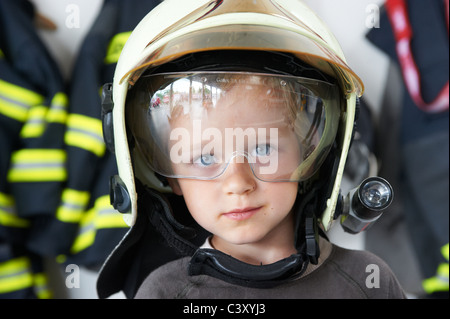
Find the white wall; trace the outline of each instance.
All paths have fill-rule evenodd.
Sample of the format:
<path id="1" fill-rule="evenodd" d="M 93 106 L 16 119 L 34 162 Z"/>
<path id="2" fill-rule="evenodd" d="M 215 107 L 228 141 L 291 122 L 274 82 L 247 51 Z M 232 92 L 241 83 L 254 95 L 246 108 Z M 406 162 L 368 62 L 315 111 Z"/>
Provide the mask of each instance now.
<path id="1" fill-rule="evenodd" d="M 65 78 L 69 78 L 77 52 L 86 34 L 89 30 L 101 7 L 103 0 L 30 0 L 35 6 L 39 12 L 56 24 L 57 28 L 55 31 L 45 30 L 40 29 L 39 33 L 43 39 L 47 44 L 50 51 L 54 58 L 58 63 Z"/>

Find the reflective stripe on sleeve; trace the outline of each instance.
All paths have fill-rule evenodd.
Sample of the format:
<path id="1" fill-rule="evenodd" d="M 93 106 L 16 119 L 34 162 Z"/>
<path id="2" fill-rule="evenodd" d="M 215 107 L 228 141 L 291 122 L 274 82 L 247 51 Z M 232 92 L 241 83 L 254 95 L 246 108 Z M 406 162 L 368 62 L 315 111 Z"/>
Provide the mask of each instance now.
<path id="1" fill-rule="evenodd" d="M 42 135 L 46 128 L 48 123 L 56 123 L 65 124 L 67 117 L 67 113 L 68 99 L 65 93 L 60 93 L 55 94 L 52 100 L 49 107 L 45 105 L 40 105 L 32 106 L 29 111 L 26 122 L 21 131 L 20 135 L 24 138 L 36 138 Z"/>
<path id="2" fill-rule="evenodd" d="M 35 92 L 5 81 L 0 79 L 0 113 L 6 116 L 21 122 L 25 122 L 27 119 L 30 106 L 37 105 L 41 104 L 44 100 L 43 96 Z"/>
<path id="3" fill-rule="evenodd" d="M 84 149 L 93 153 L 99 157 L 103 156 L 106 148 L 103 139 L 101 120 L 77 114 L 69 114 L 67 122 L 67 130 L 65 136 L 65 143 L 68 145 Z"/>
<path id="4" fill-rule="evenodd" d="M 108 46 L 107 53 L 104 62 L 106 64 L 116 63 L 118 60 L 123 48 L 131 33 L 131 31 L 127 32 L 124 32 L 116 34 L 111 40 Z"/>
<path id="5" fill-rule="evenodd" d="M 11 168 L 8 172 L 8 176 L 7 178 L 9 182 L 40 182 L 65 181 L 67 177 L 67 173 L 65 167 L 66 157 L 66 153 L 64 150 L 50 149 L 23 149 L 13 153 L 11 157 Z"/>
<path id="6" fill-rule="evenodd" d="M 27 257 L 21 257 L 20 258 L 12 259 L 5 262 L 0 262 L 0 294 L 4 293 L 8 293 L 32 287 L 33 285 L 33 277 L 30 270 L 30 263 Z"/>
<path id="7" fill-rule="evenodd" d="M 0 225 L 8 227 L 26 228 L 30 225 L 29 221 L 25 219 L 19 218 L 16 213 L 14 200 L 13 197 L 4 193 L 0 192 Z"/>
<path id="8" fill-rule="evenodd" d="M 48 276 L 44 273 L 36 273 L 33 278 L 34 284 L 34 288 L 36 296 L 40 299 L 50 299 L 54 296 L 48 285 Z"/>
<path id="9" fill-rule="evenodd" d="M 33 138 L 38 137 L 42 135 L 44 131 L 46 126 L 45 117 L 47 113 L 48 107 L 43 105 L 37 105 L 31 107 L 28 113 L 27 119 L 19 135 L 23 138 Z"/>
<path id="10" fill-rule="evenodd" d="M 67 119 L 68 113 L 68 98 L 66 94 L 61 92 L 55 94 L 51 102 L 50 108 L 46 117 L 47 122 L 52 123 L 58 123 L 65 124 Z"/>
<path id="11" fill-rule="evenodd" d="M 75 240 L 71 249 L 71 253 L 75 254 L 91 246 L 95 240 L 97 229 L 114 228 L 128 228 L 127 224 L 124 221 L 123 216 L 116 211 L 111 205 L 109 195 L 104 195 L 96 200 L 93 208 L 89 210 L 80 223 L 80 228 L 79 233 Z"/>
<path id="12" fill-rule="evenodd" d="M 444 258 L 446 259 L 447 263 L 441 263 L 438 267 L 435 276 L 430 278 L 425 279 L 422 283 L 423 288 L 426 293 L 431 294 L 435 292 L 449 291 L 449 245 L 448 243 L 441 248 L 441 252 Z"/>
<path id="13" fill-rule="evenodd" d="M 72 189 L 65 189 L 62 194 L 62 204 L 58 207 L 56 215 L 57 219 L 63 222 L 72 223 L 76 223 L 80 222 L 90 198 L 90 193 L 86 191 L 80 191 Z"/>

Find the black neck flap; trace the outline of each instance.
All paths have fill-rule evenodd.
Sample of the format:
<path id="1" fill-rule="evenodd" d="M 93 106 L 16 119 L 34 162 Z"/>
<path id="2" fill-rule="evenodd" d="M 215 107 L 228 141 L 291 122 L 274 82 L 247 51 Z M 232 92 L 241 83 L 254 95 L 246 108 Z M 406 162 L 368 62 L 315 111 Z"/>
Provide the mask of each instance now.
<path id="1" fill-rule="evenodd" d="M 196 229 L 186 226 L 180 223 L 175 219 L 171 210 L 171 206 L 164 195 L 150 188 L 145 188 L 145 192 L 140 194 L 145 196 L 145 210 L 147 211 L 148 217 L 150 222 L 162 236 L 170 247 L 175 248 L 181 256 L 189 256 L 193 254 L 199 246 L 190 241 L 198 235 Z"/>

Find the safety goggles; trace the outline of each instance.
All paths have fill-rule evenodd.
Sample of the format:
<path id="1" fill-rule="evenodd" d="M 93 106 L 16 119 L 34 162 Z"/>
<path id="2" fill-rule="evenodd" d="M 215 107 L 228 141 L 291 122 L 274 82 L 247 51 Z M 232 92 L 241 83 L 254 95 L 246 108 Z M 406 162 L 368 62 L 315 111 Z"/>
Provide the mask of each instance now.
<path id="1" fill-rule="evenodd" d="M 248 164 L 254 175 L 262 181 L 302 181 L 312 176 L 324 161 L 335 138 L 339 122 L 341 97 L 338 87 L 333 84 L 312 79 L 291 76 L 241 72 L 189 72 L 158 74 L 143 76 L 130 91 L 127 98 L 126 119 L 141 157 L 151 170 L 165 177 L 208 180 L 220 177 L 231 164 Z"/>

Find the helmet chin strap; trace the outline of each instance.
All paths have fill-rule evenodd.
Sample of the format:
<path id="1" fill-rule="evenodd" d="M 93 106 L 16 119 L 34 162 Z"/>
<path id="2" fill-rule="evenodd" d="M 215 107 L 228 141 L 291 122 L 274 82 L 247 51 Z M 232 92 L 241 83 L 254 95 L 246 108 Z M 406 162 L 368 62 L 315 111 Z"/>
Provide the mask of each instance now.
<path id="1" fill-rule="evenodd" d="M 284 259 L 272 264 L 266 265 L 253 265 L 245 263 L 221 252 L 213 249 L 198 249 L 193 256 L 189 265 L 189 275 L 193 276 L 198 275 L 208 275 L 230 283 L 253 288 L 271 288 L 301 276 L 307 268 L 307 264 L 301 254 L 294 254 Z"/>

